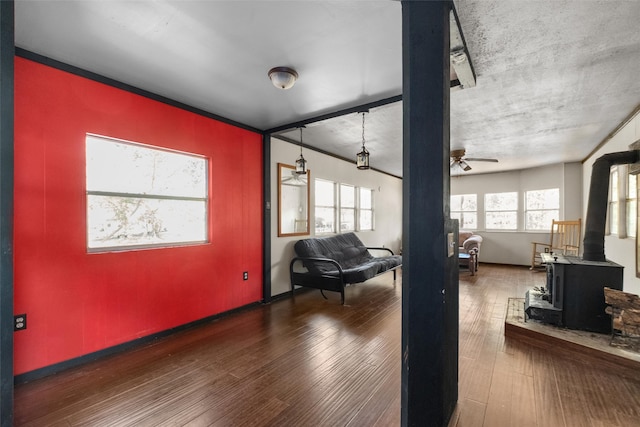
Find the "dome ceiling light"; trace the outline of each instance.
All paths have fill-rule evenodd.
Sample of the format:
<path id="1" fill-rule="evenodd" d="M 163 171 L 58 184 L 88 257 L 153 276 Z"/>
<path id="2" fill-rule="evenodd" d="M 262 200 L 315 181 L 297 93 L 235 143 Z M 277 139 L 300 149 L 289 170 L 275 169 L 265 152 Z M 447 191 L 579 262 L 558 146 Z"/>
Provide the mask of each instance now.
<path id="1" fill-rule="evenodd" d="M 274 67 L 267 73 L 270 79 L 275 87 L 285 90 L 289 89 L 293 87 L 298 77 L 298 73 L 294 69 L 287 67 Z"/>

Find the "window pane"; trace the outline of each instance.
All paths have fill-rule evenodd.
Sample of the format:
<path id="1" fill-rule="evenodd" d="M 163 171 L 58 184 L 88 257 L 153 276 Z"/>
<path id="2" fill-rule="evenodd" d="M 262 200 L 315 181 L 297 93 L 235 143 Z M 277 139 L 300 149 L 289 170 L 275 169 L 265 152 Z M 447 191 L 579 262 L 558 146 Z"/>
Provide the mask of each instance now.
<path id="1" fill-rule="evenodd" d="M 340 225 L 341 223 L 341 231 L 355 231 L 355 209 L 341 209 L 340 212 L 341 220 Z"/>
<path id="2" fill-rule="evenodd" d="M 367 188 L 360 188 L 360 208 L 363 209 L 372 209 L 372 190 Z"/>
<path id="3" fill-rule="evenodd" d="M 636 237 L 637 232 L 636 228 L 637 216 L 637 175 L 628 174 L 627 199 L 627 235 L 630 237 Z"/>
<path id="4" fill-rule="evenodd" d="M 461 212 L 460 228 L 465 229 L 477 229 L 477 214 L 474 212 L 463 212 L 462 214 Z"/>
<path id="5" fill-rule="evenodd" d="M 196 197 L 203 198 L 207 196 L 207 163 L 205 159 L 197 156 L 178 153 L 120 141 L 88 135 L 86 141 L 86 168 L 87 190 L 117 193 L 140 194 L 169 196 Z"/>
<path id="6" fill-rule="evenodd" d="M 450 207 L 452 211 L 477 211 L 477 194 L 465 194 L 463 195 L 451 195 L 451 205 Z"/>
<path id="7" fill-rule="evenodd" d="M 346 208 L 355 208 L 355 187 L 348 185 L 340 184 L 340 203 L 341 207 Z"/>
<path id="8" fill-rule="evenodd" d="M 637 176 L 639 175 L 631 175 L 631 173 L 628 177 L 627 198 L 632 199 L 638 198 L 637 197 Z"/>
<path id="9" fill-rule="evenodd" d="M 494 229 L 513 230 L 517 229 L 517 212 L 505 212 L 486 212 L 486 229 Z"/>
<path id="10" fill-rule="evenodd" d="M 609 200 L 613 201 L 617 201 L 618 197 L 618 173 L 617 168 L 612 168 L 612 170 L 610 176 L 610 185 Z"/>
<path id="11" fill-rule="evenodd" d="M 460 229 L 477 229 L 477 194 L 464 194 L 462 195 L 451 195 L 451 218 L 458 219 Z"/>
<path id="12" fill-rule="evenodd" d="M 316 206 L 334 206 L 335 202 L 335 198 L 334 194 L 335 188 L 335 184 L 332 182 L 320 180 L 315 180 L 315 202 Z"/>
<path id="13" fill-rule="evenodd" d="M 202 201 L 157 199 L 88 195 L 88 248 L 94 248 L 128 246 L 137 246 L 185 242 L 206 242 L 206 202 Z"/>
<path id="14" fill-rule="evenodd" d="M 373 228 L 372 217 L 372 213 L 374 213 L 370 210 L 361 210 L 359 216 L 360 230 L 372 230 Z"/>
<path id="15" fill-rule="evenodd" d="M 526 220 L 525 228 L 528 230 L 550 230 L 551 225 L 553 219 L 558 220 L 559 216 L 559 210 L 534 210 L 526 212 L 525 222 Z"/>
<path id="16" fill-rule="evenodd" d="M 609 229 L 610 233 L 614 234 L 618 234 L 619 214 L 619 207 L 618 203 L 611 203 L 610 205 L 609 220 Z"/>
<path id="17" fill-rule="evenodd" d="M 518 207 L 518 196 L 517 192 L 507 192 L 503 193 L 487 193 L 485 196 L 485 211 L 503 211 L 510 210 L 517 211 Z"/>
<path id="18" fill-rule="evenodd" d="M 559 188 L 555 188 L 551 189 L 528 191 L 526 193 L 526 210 L 549 209 L 559 209 Z M 560 219 L 556 217 L 555 219 Z"/>
<path id="19" fill-rule="evenodd" d="M 328 233 L 335 232 L 335 208 L 317 207 L 315 209 L 315 233 Z"/>
<path id="20" fill-rule="evenodd" d="M 208 161 L 203 157 L 175 152 L 103 137 L 86 135 L 87 236 L 87 249 L 123 247 L 168 246 L 180 243 L 199 243 L 207 241 L 208 178 Z"/>
<path id="21" fill-rule="evenodd" d="M 627 201 L 627 235 L 630 237 L 636 237 L 637 207 L 637 199 Z"/>

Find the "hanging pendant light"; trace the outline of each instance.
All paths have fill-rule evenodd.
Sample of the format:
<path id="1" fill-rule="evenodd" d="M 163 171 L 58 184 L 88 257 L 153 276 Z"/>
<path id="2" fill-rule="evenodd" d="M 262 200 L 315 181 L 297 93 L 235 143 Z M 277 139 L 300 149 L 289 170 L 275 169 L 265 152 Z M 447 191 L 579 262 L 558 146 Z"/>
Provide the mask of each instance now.
<path id="1" fill-rule="evenodd" d="M 300 155 L 299 159 L 296 160 L 295 165 L 296 166 L 295 170 L 296 174 L 303 175 L 307 173 L 306 163 L 308 162 L 304 159 L 302 152 L 302 128 L 304 127 L 300 127 Z"/>
<path id="2" fill-rule="evenodd" d="M 362 151 L 357 154 L 356 163 L 358 169 L 362 170 L 369 169 L 369 153 L 365 146 L 365 136 L 364 131 L 365 127 L 364 123 L 365 119 L 365 111 L 362 114 Z"/>

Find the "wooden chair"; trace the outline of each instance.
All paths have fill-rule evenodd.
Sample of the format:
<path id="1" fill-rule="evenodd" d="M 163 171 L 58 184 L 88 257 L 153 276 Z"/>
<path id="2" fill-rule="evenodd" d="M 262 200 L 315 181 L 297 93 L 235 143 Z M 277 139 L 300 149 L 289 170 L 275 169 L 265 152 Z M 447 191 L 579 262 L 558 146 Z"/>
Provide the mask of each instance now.
<path id="1" fill-rule="evenodd" d="M 581 240 L 581 219 L 561 221 L 552 220 L 550 239 L 549 243 L 532 242 L 532 250 L 531 269 L 542 266 L 542 261 L 540 256 L 540 252 L 552 252 L 564 255 L 579 255 Z"/>

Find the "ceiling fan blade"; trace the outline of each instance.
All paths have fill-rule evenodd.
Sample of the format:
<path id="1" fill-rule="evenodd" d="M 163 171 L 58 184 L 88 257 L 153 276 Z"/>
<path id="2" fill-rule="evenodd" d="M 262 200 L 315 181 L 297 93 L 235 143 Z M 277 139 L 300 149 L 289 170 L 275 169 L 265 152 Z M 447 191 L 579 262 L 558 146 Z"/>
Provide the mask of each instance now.
<path id="1" fill-rule="evenodd" d="M 498 159 L 480 158 L 466 158 L 463 160 L 470 161 L 475 161 L 492 162 L 498 162 Z"/>
<path id="2" fill-rule="evenodd" d="M 458 162 L 458 163 L 462 170 L 466 172 L 472 169 L 468 163 L 464 160 L 462 160 Z"/>

